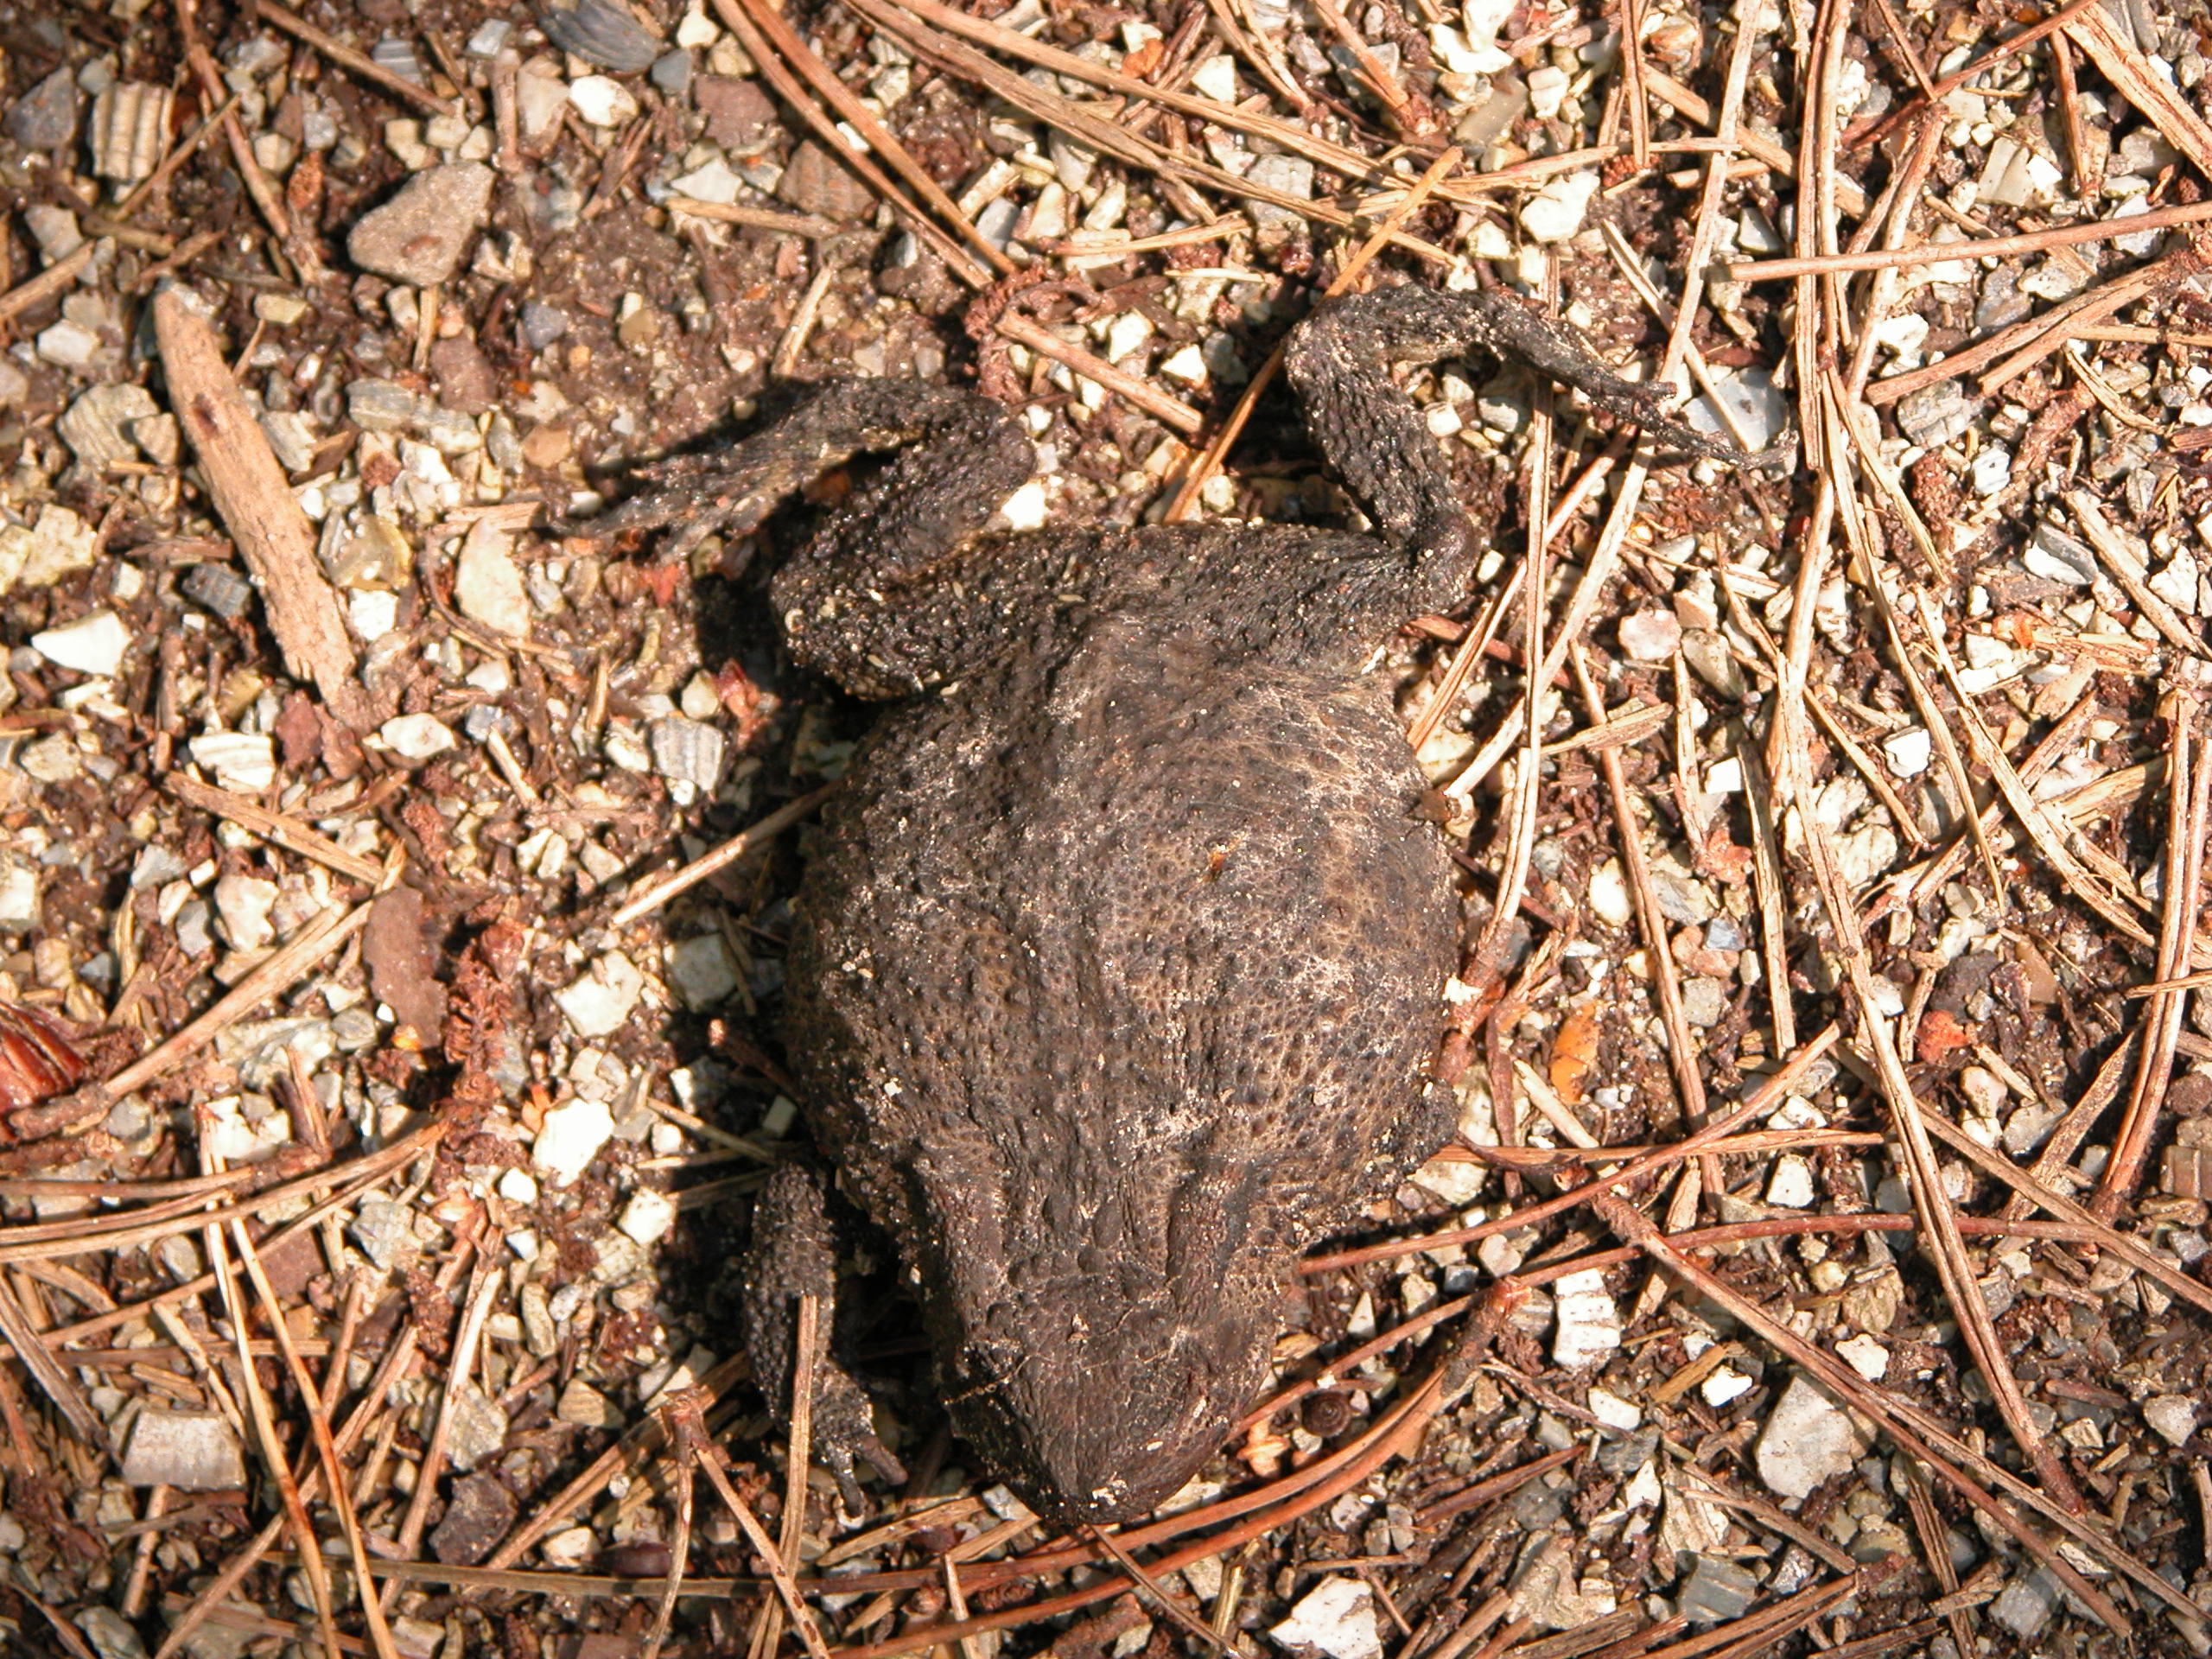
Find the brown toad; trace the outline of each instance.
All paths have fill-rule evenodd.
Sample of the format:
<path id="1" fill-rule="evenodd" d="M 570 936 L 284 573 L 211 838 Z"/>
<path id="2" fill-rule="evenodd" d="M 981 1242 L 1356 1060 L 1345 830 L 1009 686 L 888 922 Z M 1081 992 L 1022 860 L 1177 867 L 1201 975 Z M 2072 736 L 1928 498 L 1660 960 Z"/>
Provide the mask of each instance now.
<path id="1" fill-rule="evenodd" d="M 680 539 L 758 524 L 787 493 L 861 451 L 902 451 L 775 575 L 771 590 L 791 655 L 861 696 L 896 701 L 855 757 L 803 883 L 789 956 L 785 1033 L 814 1133 L 870 1215 L 892 1235 L 919 1298 L 955 1427 L 1043 1512 L 1061 1522 L 1115 1521 L 1156 1505 L 1216 1450 L 1262 1380 L 1298 1255 L 1437 1150 L 1455 1118 L 1448 1092 L 1426 1084 L 1460 934 L 1450 855 L 1412 809 L 1421 785 L 1386 695 L 1363 671 L 1379 642 L 1410 617 L 1453 607 L 1484 540 L 1454 499 L 1438 444 L 1388 368 L 1484 347 L 1581 388 L 1599 405 L 1701 452 L 1717 447 L 1661 419 L 1659 390 L 1616 379 L 1555 325 L 1510 299 L 1402 286 L 1322 304 L 1292 335 L 1286 363 L 1315 441 L 1376 527 L 1370 535 L 1284 526 L 982 528 L 1034 465 L 1018 412 L 961 391 L 896 379 L 828 382 L 783 423 L 727 452 L 660 468 L 665 488 L 620 511 L 613 528 L 680 524 Z M 789 1388 L 788 1295 L 830 1288 L 819 1196 L 796 1170 L 779 1176 L 762 1207 L 813 1249 L 762 1260 L 747 1297 L 756 1360 L 772 1396 Z M 817 1410 L 832 1433 L 867 1444 L 866 1404 L 849 1378 L 830 1372 Z"/>

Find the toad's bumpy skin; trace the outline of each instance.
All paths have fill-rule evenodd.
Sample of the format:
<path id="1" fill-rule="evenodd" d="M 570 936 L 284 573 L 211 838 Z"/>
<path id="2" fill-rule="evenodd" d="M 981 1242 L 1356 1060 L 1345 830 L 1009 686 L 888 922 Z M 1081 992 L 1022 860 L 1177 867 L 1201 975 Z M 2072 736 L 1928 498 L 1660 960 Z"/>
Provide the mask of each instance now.
<path id="1" fill-rule="evenodd" d="M 1315 439 L 1380 529 L 1373 537 L 1270 526 L 981 533 L 988 513 L 1029 475 L 1033 455 L 1013 412 L 965 393 L 904 381 L 830 382 L 785 423 L 721 456 L 666 470 L 667 490 L 622 510 L 616 524 L 681 524 L 680 537 L 758 523 L 789 490 L 858 451 L 905 448 L 778 575 L 771 589 L 793 653 L 864 696 L 908 698 L 880 720 L 831 804 L 799 898 L 789 962 L 785 1033 L 817 1137 L 899 1249 L 918 1291 L 956 1427 L 1053 1520 L 1110 1522 L 1156 1505 L 1214 1452 L 1261 1381 L 1298 1255 L 1433 1153 L 1452 1127 L 1450 1099 L 1424 1079 L 1459 937 L 1449 856 L 1411 810 L 1421 785 L 1386 699 L 1360 669 L 1391 627 L 1458 598 L 1479 538 L 1452 498 L 1437 444 L 1387 368 L 1478 346 L 1533 363 L 1633 420 L 1659 425 L 1655 390 L 1615 380 L 1554 325 L 1507 300 L 1406 287 L 1325 304 L 1294 335 L 1287 363 Z"/>

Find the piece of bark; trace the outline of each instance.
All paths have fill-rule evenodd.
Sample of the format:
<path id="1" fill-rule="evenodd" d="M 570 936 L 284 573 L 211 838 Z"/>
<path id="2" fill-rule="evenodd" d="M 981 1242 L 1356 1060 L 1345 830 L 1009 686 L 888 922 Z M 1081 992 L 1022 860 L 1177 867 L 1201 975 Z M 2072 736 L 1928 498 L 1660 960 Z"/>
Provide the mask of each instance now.
<path id="1" fill-rule="evenodd" d="M 316 562 L 315 535 L 226 362 L 213 328 L 175 289 L 158 293 L 153 302 L 157 341 L 174 412 L 193 443 L 218 512 L 242 553 L 257 586 L 289 672 L 315 683 L 332 713 L 358 731 L 377 723 L 372 702 L 356 677 L 356 660 L 336 595 Z"/>

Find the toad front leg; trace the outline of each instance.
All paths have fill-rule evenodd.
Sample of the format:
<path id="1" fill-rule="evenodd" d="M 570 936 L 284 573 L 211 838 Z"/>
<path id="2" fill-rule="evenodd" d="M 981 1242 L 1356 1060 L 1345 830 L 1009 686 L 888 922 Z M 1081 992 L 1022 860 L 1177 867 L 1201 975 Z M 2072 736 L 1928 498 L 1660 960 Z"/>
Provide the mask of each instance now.
<path id="1" fill-rule="evenodd" d="M 1703 455 L 1737 459 L 1740 453 L 1669 417 L 1663 411 L 1668 386 L 1626 381 L 1597 359 L 1580 334 L 1518 302 L 1494 291 L 1449 292 L 1408 284 L 1324 302 L 1294 333 L 1287 346 L 1286 368 L 1306 412 L 1307 427 L 1335 473 L 1347 484 L 1385 539 L 1407 550 L 1414 608 L 1447 608 L 1455 601 L 1477 549 L 1475 531 L 1457 499 L 1441 454 L 1419 407 L 1389 378 L 1391 363 L 1433 363 L 1479 348 L 1503 360 L 1521 363 L 1586 394 L 1598 406 L 1650 432 L 1665 444 Z"/>
<path id="2" fill-rule="evenodd" d="M 902 378 L 824 381 L 778 423 L 721 453 L 681 458 L 645 471 L 650 488 L 592 525 L 594 535 L 677 525 L 666 550 L 680 557 L 710 532 L 743 533 L 762 524 L 784 498 L 860 454 L 898 450 L 876 476 L 854 491 L 772 579 L 770 592 L 794 660 L 831 677 L 856 696 L 897 698 L 957 677 L 1027 626 L 1022 619 L 1051 604 L 1059 563 L 1030 537 L 979 537 L 990 516 L 1034 471 L 1034 450 L 1015 411 L 973 393 Z"/>

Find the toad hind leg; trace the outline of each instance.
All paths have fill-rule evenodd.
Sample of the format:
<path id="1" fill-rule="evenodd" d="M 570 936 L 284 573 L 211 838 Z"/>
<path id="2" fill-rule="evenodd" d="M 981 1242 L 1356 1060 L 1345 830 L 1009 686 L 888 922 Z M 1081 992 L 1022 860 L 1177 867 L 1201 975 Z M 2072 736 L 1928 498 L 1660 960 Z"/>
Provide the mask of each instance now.
<path id="1" fill-rule="evenodd" d="M 825 382 L 775 424 L 720 453 L 682 457 L 645 471 L 648 489 L 592 524 L 594 535 L 678 526 L 664 552 L 680 558 L 709 533 L 743 533 L 760 525 L 785 497 L 859 454 L 898 450 L 877 476 L 853 492 L 775 576 L 770 591 L 794 659 L 833 677 L 856 696 L 900 697 L 962 672 L 967 597 L 957 581 L 976 532 L 1034 470 L 1034 451 L 1014 410 L 973 393 L 910 379 L 837 379 Z M 1001 549 L 1002 578 L 1046 589 L 1042 573 L 1028 573 Z"/>
<path id="2" fill-rule="evenodd" d="M 1451 601 L 1476 551 L 1474 531 L 1454 495 L 1445 462 L 1418 407 L 1389 377 L 1389 364 L 1436 362 L 1478 347 L 1584 391 L 1598 406 L 1650 431 L 1665 444 L 1706 455 L 1732 458 L 1740 452 L 1669 418 L 1662 410 L 1669 387 L 1624 380 L 1596 359 L 1575 332 L 1503 294 L 1490 291 L 1448 292 L 1408 284 L 1325 302 L 1295 331 L 1285 365 L 1305 410 L 1307 427 L 1336 474 L 1346 483 L 1385 538 L 1408 551 L 1419 604 Z"/>

